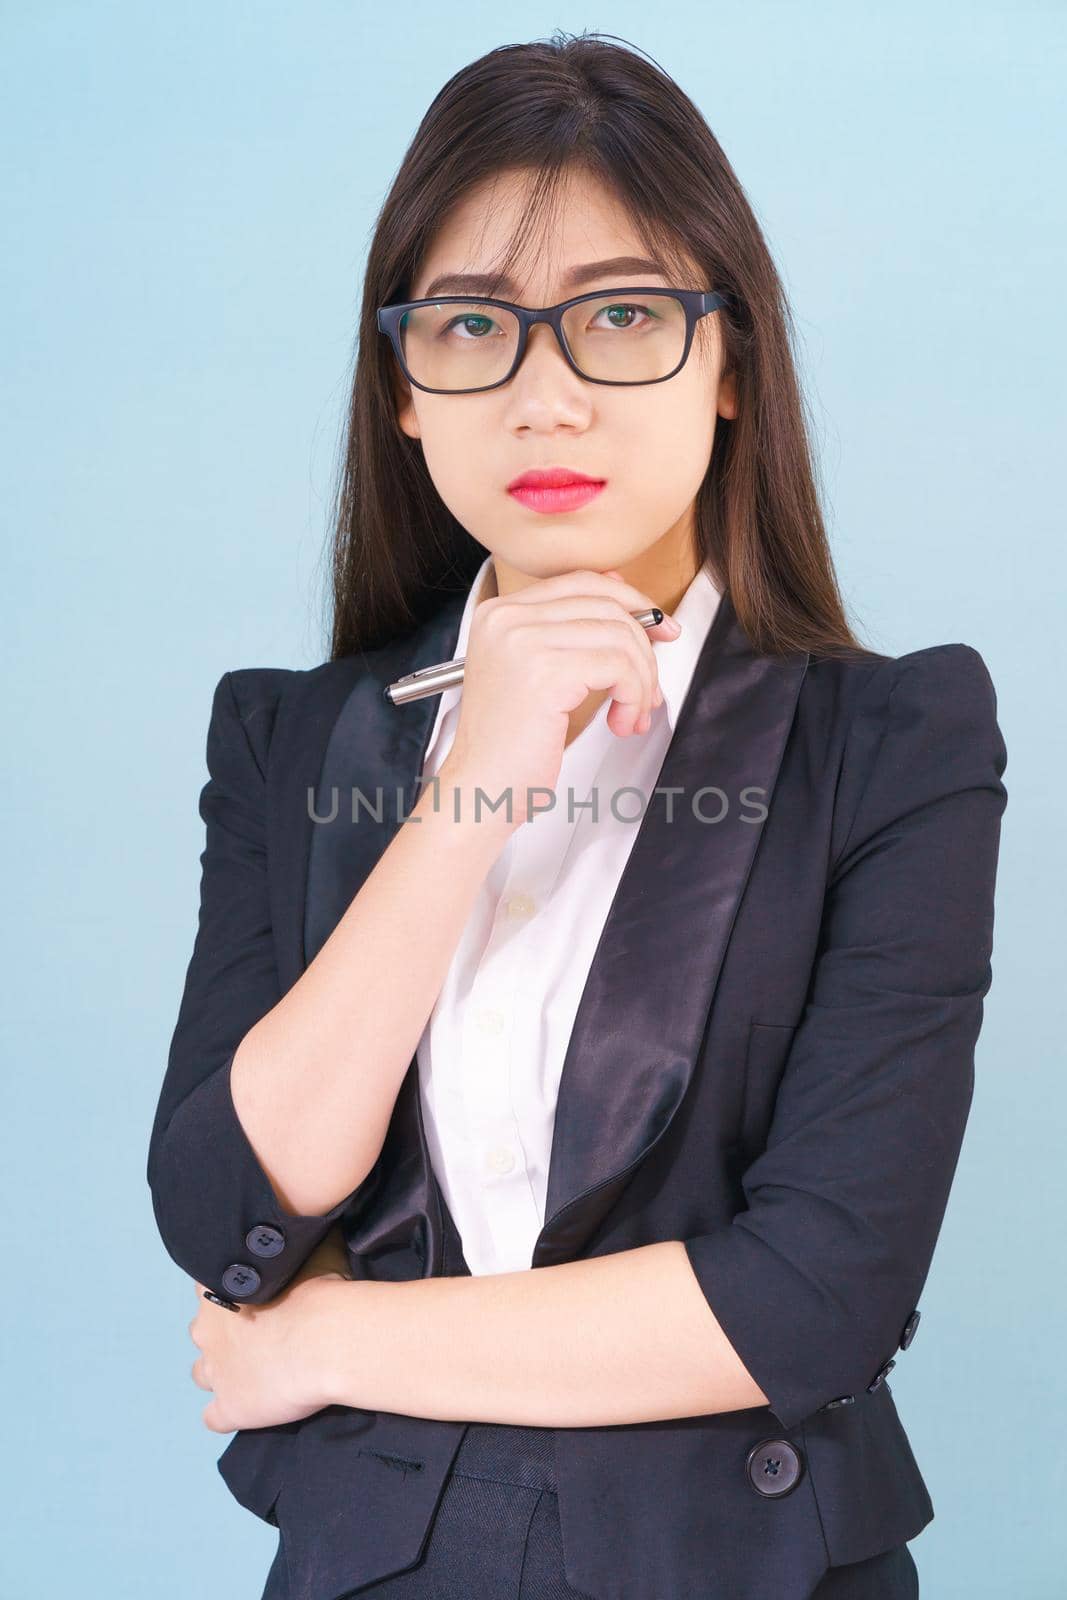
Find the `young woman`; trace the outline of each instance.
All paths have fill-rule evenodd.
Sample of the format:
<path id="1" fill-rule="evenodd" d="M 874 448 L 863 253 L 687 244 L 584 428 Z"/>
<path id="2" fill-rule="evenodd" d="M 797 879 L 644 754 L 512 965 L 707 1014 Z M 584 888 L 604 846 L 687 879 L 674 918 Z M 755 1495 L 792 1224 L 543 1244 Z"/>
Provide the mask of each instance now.
<path id="1" fill-rule="evenodd" d="M 694 105 L 654 64 L 608 38 L 584 35 L 495 51 L 454 76 L 429 108 L 385 203 L 370 250 L 335 549 L 332 656 L 314 670 L 233 670 L 217 684 L 208 735 L 200 921 L 151 1140 L 148 1174 L 163 1241 L 198 1286 L 193 1379 L 213 1394 L 204 1423 L 233 1437 L 218 1466 L 238 1501 L 280 1529 L 264 1600 L 596 1597 L 600 1600 L 888 1600 L 919 1592 L 909 1542 L 934 1515 L 885 1378 L 912 1337 L 965 1126 L 990 959 L 1005 755 L 991 679 L 977 650 L 951 642 L 892 658 L 862 648 L 845 620 L 819 508 L 779 279 L 737 177 Z M 463 657 L 463 683 L 398 703 L 386 691 L 408 673 Z"/>

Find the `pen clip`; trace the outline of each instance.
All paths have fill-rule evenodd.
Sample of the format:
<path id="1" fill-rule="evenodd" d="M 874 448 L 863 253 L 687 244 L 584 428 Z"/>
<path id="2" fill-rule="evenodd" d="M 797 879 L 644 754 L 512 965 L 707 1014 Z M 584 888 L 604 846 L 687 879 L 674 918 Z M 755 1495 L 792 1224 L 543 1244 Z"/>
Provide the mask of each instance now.
<path id="1" fill-rule="evenodd" d="M 430 675 L 438 673 L 442 670 L 441 664 L 434 664 L 403 676 L 395 682 L 399 684 L 410 683 Z M 463 665 L 466 657 L 460 657 L 444 665 L 453 666 Z"/>

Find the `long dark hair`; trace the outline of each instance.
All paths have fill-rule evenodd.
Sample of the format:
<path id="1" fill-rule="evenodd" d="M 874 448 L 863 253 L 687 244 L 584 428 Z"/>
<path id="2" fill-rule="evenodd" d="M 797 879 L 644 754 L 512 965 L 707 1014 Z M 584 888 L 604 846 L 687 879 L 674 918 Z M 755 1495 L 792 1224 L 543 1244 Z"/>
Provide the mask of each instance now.
<path id="1" fill-rule="evenodd" d="M 524 224 L 499 272 L 503 278 L 570 170 L 584 169 L 612 191 L 632 217 L 653 259 L 690 276 L 695 262 L 702 279 L 694 286 L 730 292 L 733 307 L 719 313 L 725 365 L 738 374 L 738 416 L 718 419 L 711 459 L 696 501 L 698 552 L 728 594 L 747 636 L 760 653 L 865 654 L 846 619 L 824 527 L 806 412 L 794 364 L 792 322 L 782 284 L 750 205 L 728 159 L 695 104 L 661 68 L 611 35 L 555 33 L 551 40 L 498 47 L 456 73 L 435 96 L 415 134 L 378 217 L 368 257 L 342 470 L 335 498 L 332 558 L 333 608 L 331 660 L 375 647 L 419 625 L 449 593 L 466 589 L 487 552 L 453 516 L 434 488 L 418 441 L 403 434 L 396 421 L 393 353 L 376 326 L 376 307 L 408 296 L 421 260 L 446 212 L 474 186 L 502 169 L 525 169 L 533 178 Z"/>

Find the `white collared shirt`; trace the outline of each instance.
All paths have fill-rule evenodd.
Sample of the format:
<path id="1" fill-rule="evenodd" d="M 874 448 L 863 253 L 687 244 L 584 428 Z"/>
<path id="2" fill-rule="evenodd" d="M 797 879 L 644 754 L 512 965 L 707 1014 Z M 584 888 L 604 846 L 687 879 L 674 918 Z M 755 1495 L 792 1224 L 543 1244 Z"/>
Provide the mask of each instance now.
<path id="1" fill-rule="evenodd" d="M 652 641 L 663 698 L 646 733 L 619 739 L 606 725 L 610 698 L 564 750 L 555 803 L 511 833 L 479 891 L 417 1051 L 420 1092 L 431 1159 L 473 1275 L 528 1269 L 542 1227 L 559 1081 L 572 1027 L 598 940 L 644 811 L 654 790 L 701 649 L 721 597 L 705 567 L 700 569 L 674 611 L 683 631 L 674 640 Z M 441 694 L 422 772 L 424 781 L 437 774 L 453 742 L 462 690 L 454 686 Z M 472 615 L 493 562 L 490 554 L 474 576 L 453 654 L 465 655 Z M 490 576 L 484 592 L 496 592 Z"/>

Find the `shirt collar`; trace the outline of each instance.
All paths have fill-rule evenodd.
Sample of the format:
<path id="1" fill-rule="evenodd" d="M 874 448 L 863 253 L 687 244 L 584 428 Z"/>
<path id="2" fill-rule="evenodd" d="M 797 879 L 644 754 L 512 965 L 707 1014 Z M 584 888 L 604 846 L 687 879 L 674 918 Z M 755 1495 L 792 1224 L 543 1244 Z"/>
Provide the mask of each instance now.
<path id="1" fill-rule="evenodd" d="M 664 708 L 673 733 L 703 645 L 718 609 L 721 595 L 705 565 L 700 567 L 672 613 L 681 626 L 682 632 L 673 640 L 653 640 L 652 645 L 657 664 L 658 679 L 664 698 Z"/>
<path id="2" fill-rule="evenodd" d="M 492 555 L 488 554 L 478 569 L 471 584 L 462 615 L 453 654 L 454 659 L 465 656 L 474 610 L 480 600 L 495 593 L 495 575 L 492 569 Z M 435 717 L 423 765 L 429 764 L 434 756 L 444 719 L 450 710 L 459 704 L 462 693 L 462 685 L 454 685 L 444 690 L 440 695 Z"/>
<path id="3" fill-rule="evenodd" d="M 673 612 L 683 631 L 673 640 L 651 641 L 657 663 L 658 680 L 664 697 L 663 707 L 673 732 L 703 644 L 716 614 L 721 596 L 705 565 L 700 567 Z M 475 607 L 483 599 L 496 593 L 491 554 L 486 557 L 473 578 L 462 615 L 454 650 L 456 659 L 465 655 Z M 456 685 L 441 692 L 426 755 L 427 763 L 432 759 L 444 717 L 461 699 L 462 685 Z"/>

